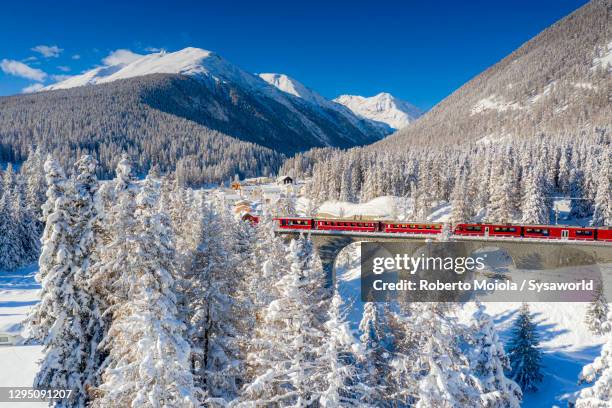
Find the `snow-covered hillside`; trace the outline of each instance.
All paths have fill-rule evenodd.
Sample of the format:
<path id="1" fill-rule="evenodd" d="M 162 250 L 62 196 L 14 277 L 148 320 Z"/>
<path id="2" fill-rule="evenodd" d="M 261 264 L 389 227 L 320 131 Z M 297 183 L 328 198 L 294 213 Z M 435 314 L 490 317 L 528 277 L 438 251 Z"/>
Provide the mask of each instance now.
<path id="1" fill-rule="evenodd" d="M 402 129 L 422 115 L 422 111 L 416 107 L 405 101 L 399 99 L 388 93 L 383 92 L 371 97 L 366 97 L 354 95 L 342 95 L 333 100 L 345 106 L 359 116 L 372 120 L 385 123 L 394 129 Z"/>
<path id="2" fill-rule="evenodd" d="M 20 112 L 38 109 L 42 105 L 52 105 L 52 115 L 61 115 L 65 119 L 55 120 L 34 119 L 48 130 L 41 133 L 66 135 L 69 131 L 56 129 L 64 123 L 75 123 L 81 120 L 81 111 L 67 107 L 77 100 L 80 106 L 91 102 L 105 122 L 122 129 L 128 134 L 143 134 L 144 120 L 132 118 L 127 126 L 140 128 L 128 131 L 109 112 L 120 111 L 120 118 L 126 119 L 135 103 L 142 106 L 140 111 L 150 108 L 173 115 L 163 120 L 186 118 L 209 133 L 219 132 L 237 139 L 255 143 L 283 153 L 292 153 L 316 147 L 335 147 L 346 148 L 375 142 L 393 132 L 387 125 L 365 119 L 339 104 L 329 101 L 295 81 L 284 77 L 274 84 L 233 64 L 214 52 L 198 48 L 190 47 L 174 52 L 163 51 L 141 56 L 133 55 L 127 60 L 105 59 L 107 64 L 68 78 L 27 96 L 38 101 L 35 105 L 25 101 L 23 97 L 16 97 L 7 102 Z M 10 127 L 17 126 L 12 119 L 2 120 L 2 115 L 11 116 L 11 106 L 0 109 L 0 124 Z M 90 125 L 96 131 L 102 126 L 92 126 L 88 117 L 88 124 L 71 126 L 75 133 Z M 112 107 L 105 106 L 106 100 L 113 100 Z M 136 98 L 136 102 L 128 102 L 127 98 Z M 175 138 L 174 132 L 163 132 Z M 44 109 L 46 118 L 48 110 Z"/>

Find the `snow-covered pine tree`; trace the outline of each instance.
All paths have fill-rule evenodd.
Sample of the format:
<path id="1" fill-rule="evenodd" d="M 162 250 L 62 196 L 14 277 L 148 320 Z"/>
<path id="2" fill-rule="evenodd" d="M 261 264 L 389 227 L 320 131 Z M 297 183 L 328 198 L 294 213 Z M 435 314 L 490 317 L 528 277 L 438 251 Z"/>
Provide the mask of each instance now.
<path id="1" fill-rule="evenodd" d="M 584 218 L 590 213 L 592 206 L 592 202 L 589 200 L 584 192 L 584 173 L 582 170 L 573 168 L 570 172 L 569 190 L 570 200 L 570 215 L 579 218 Z"/>
<path id="2" fill-rule="evenodd" d="M 243 383 L 244 361 L 244 344 L 247 336 L 251 335 L 253 325 L 250 307 L 250 289 L 246 283 L 246 275 L 249 270 L 250 224 L 234 217 L 230 208 L 224 200 L 214 200 L 211 208 L 216 218 L 219 234 L 209 236 L 211 240 L 222 240 L 218 244 L 222 262 L 209 270 L 207 275 L 202 273 L 201 278 L 212 280 L 210 284 L 203 284 L 208 289 L 204 299 L 206 307 L 205 338 L 203 358 L 206 388 L 211 404 L 218 400 L 221 405 L 238 397 L 240 387 Z"/>
<path id="3" fill-rule="evenodd" d="M 471 319 L 471 329 L 470 344 L 471 348 L 469 355 L 473 375 L 478 379 L 478 387 L 483 408 L 519 408 L 522 397 L 522 392 L 519 386 L 512 380 L 506 377 L 504 370 L 510 369 L 510 364 L 491 318 L 485 311 L 484 307 L 479 301 L 476 305 L 477 308 Z"/>
<path id="4" fill-rule="evenodd" d="M 480 407 L 480 393 L 475 379 L 470 371 L 469 362 L 457 343 L 459 328 L 458 324 L 437 304 L 415 304 L 417 311 L 414 315 L 415 327 L 419 329 L 422 341 L 419 350 L 419 361 L 422 369 L 426 370 L 426 374 L 418 377 L 418 401 L 415 407 L 420 408 L 438 407 L 442 408 L 465 407 Z"/>
<path id="5" fill-rule="evenodd" d="M 26 189 L 26 200 L 29 210 L 33 215 L 36 221 L 37 227 L 41 232 L 43 225 L 41 220 L 42 214 L 42 206 L 45 201 L 45 195 L 46 187 L 44 167 L 45 158 L 42 149 L 38 147 L 34 150 L 30 151 L 27 159 L 22 165 L 20 172 L 25 179 Z"/>
<path id="6" fill-rule="evenodd" d="M 112 315 L 112 307 L 127 301 L 131 283 L 128 275 L 124 273 L 128 268 L 131 255 L 134 251 L 135 233 L 136 235 L 135 202 L 138 189 L 129 156 L 123 155 L 117 166 L 115 179 L 111 182 L 107 183 L 104 189 L 100 189 L 101 201 L 100 205 L 103 209 L 102 219 L 99 226 L 104 230 L 100 231 L 101 239 L 97 252 L 96 262 L 92 267 L 92 272 L 89 284 L 93 292 L 97 293 L 106 304 L 103 311 L 104 315 Z"/>
<path id="7" fill-rule="evenodd" d="M 599 281 L 595 289 L 593 298 L 590 304 L 588 305 L 585 317 L 585 322 L 591 332 L 598 335 L 602 335 L 608 332 L 610 329 L 607 316 L 609 312 L 609 305 L 604 293 L 603 283 Z"/>
<path id="8" fill-rule="evenodd" d="M 151 179 L 146 179 L 136 199 L 135 211 L 136 223 L 129 232 L 132 247 L 125 262 L 123 281 L 128 284 L 126 300 L 113 307 L 113 320 L 108 333 L 106 344 L 109 349 L 109 364 L 103 372 L 103 383 L 100 387 L 101 397 L 94 401 L 96 407 L 122 406 L 139 407 L 167 406 L 176 407 L 198 407 L 198 391 L 194 384 L 190 362 L 191 349 L 184 338 L 185 330 L 183 322 L 179 319 L 174 290 L 175 283 L 173 273 L 173 250 L 168 216 L 157 211 L 158 187 Z"/>
<path id="9" fill-rule="evenodd" d="M 88 325 L 92 322 L 90 298 L 84 288 L 84 282 L 79 282 L 79 271 L 87 266 L 87 260 L 92 246 L 82 245 L 89 239 L 91 232 L 86 220 L 81 220 L 78 213 L 79 203 L 74 190 L 74 185 L 63 178 L 63 172 L 55 160 L 48 158 L 45 168 L 50 189 L 45 209 L 47 216 L 43 239 L 43 246 L 39 264 L 39 271 L 36 277 L 42 286 L 41 301 L 33 310 L 26 321 L 28 336 L 42 342 L 44 355 L 34 382 L 35 387 L 43 389 L 55 388 L 73 390 L 71 396 L 55 403 L 67 407 L 84 407 L 89 399 L 85 388 L 85 384 L 89 376 L 86 370 L 90 352 L 89 341 L 87 335 Z"/>
<path id="10" fill-rule="evenodd" d="M 75 204 L 73 210 L 74 223 L 73 230 L 78 233 L 77 251 L 74 258 L 78 261 L 78 268 L 75 273 L 75 283 L 81 294 L 81 302 L 86 306 L 87 314 L 83 319 L 86 342 L 83 346 L 87 357 L 83 371 L 84 388 L 88 400 L 91 396 L 88 391 L 99 385 L 102 366 L 106 356 L 105 352 L 98 347 L 104 337 L 107 327 L 107 320 L 103 316 L 104 300 L 90 287 L 90 280 L 95 270 L 91 267 L 97 263 L 97 247 L 100 237 L 95 233 L 99 227 L 101 206 L 98 200 L 98 194 L 99 184 L 96 176 L 97 162 L 91 155 L 84 155 L 74 164 L 74 184 Z"/>
<path id="11" fill-rule="evenodd" d="M 548 224 L 550 216 L 545 194 L 543 190 L 544 180 L 541 172 L 538 166 L 528 174 L 526 184 L 526 191 L 524 192 L 522 206 L 522 222 L 529 224 Z"/>
<path id="12" fill-rule="evenodd" d="M 541 352 L 539 348 L 539 338 L 536 326 L 532 319 L 528 305 L 525 302 L 521 307 L 513 326 L 512 335 L 508 348 L 508 355 L 511 367 L 510 376 L 521 388 L 524 392 L 537 391 L 538 385 L 543 379 L 541 372 Z"/>
<path id="13" fill-rule="evenodd" d="M 591 225 L 596 226 L 612 226 L 612 148 L 604 150 L 603 155 L 596 180 L 596 193 L 594 203 L 594 210 Z"/>
<path id="14" fill-rule="evenodd" d="M 21 245 L 23 249 L 25 262 L 30 263 L 38 259 L 40 252 L 40 243 L 41 231 L 39 228 L 39 222 L 36 220 L 35 215 L 28 206 L 25 200 L 25 195 L 20 193 L 15 198 L 13 202 L 13 206 L 17 225 L 19 226 L 19 232 L 21 239 Z"/>
<path id="15" fill-rule="evenodd" d="M 467 356 L 463 353 L 458 340 L 464 329 L 449 314 L 450 304 L 438 303 L 400 303 L 399 311 L 394 314 L 392 325 L 394 329 L 395 345 L 388 397 L 393 406 L 438 407 L 475 407 L 480 405 L 480 397 L 476 380 L 471 373 Z"/>
<path id="16" fill-rule="evenodd" d="M 18 233 L 19 228 L 16 220 L 14 216 L 9 194 L 5 192 L 0 198 L 0 231 L 3 231 L 0 235 L 0 270 L 11 270 L 23 264 L 25 253 L 21 244 L 21 238 Z"/>
<path id="17" fill-rule="evenodd" d="M 452 206 L 451 219 L 452 222 L 465 222 L 470 220 L 472 213 L 472 209 L 470 208 L 469 195 L 468 197 L 469 192 L 467 182 L 467 176 L 464 172 L 460 172 L 457 176 L 451 196 L 451 202 Z"/>
<path id="18" fill-rule="evenodd" d="M 575 405 L 576 408 L 607 408 L 612 406 L 612 331 L 608 331 L 607 335 L 607 342 L 603 345 L 600 356 L 595 359 L 594 362 L 584 367 L 580 375 L 580 383 L 591 383 L 592 385 L 581 390 Z M 612 312 L 608 316 L 608 325 L 612 326 Z"/>
<path id="19" fill-rule="evenodd" d="M 508 160 L 504 155 L 495 161 L 491 173 L 490 187 L 491 191 L 487 208 L 487 221 L 495 223 L 505 223 L 512 221 L 514 208 L 512 200 L 513 189 L 512 170 L 509 166 Z"/>
<path id="20" fill-rule="evenodd" d="M 381 395 L 371 387 L 361 382 L 362 379 L 356 362 L 365 358 L 363 351 L 353 336 L 346 318 L 346 312 L 343 308 L 343 304 L 340 293 L 336 290 L 329 306 L 328 319 L 325 324 L 325 337 L 322 345 L 318 351 L 314 369 L 310 381 L 321 385 L 318 402 L 321 407 L 362 407 L 369 406 L 368 402 Z"/>
<path id="21" fill-rule="evenodd" d="M 278 274 L 283 277 L 275 284 L 281 297 L 272 301 L 265 310 L 254 334 L 253 348 L 248 357 L 248 364 L 254 372 L 253 379 L 245 388 L 242 397 L 242 406 L 285 406 L 306 407 L 318 401 L 320 394 L 320 384 L 313 384 L 311 377 L 314 369 L 317 356 L 316 352 L 324 342 L 325 331 L 323 326 L 324 318 L 321 309 L 328 292 L 322 289 L 326 279 L 319 263 L 315 262 L 312 244 L 303 238 L 291 242 L 283 272 Z"/>
<path id="22" fill-rule="evenodd" d="M 385 304 L 374 302 L 366 302 L 364 306 L 364 311 L 359 326 L 361 334 L 360 339 L 364 349 L 364 359 L 360 362 L 363 368 L 362 380 L 370 391 L 369 396 L 365 399 L 365 403 L 382 405 L 389 390 L 388 378 L 390 370 L 390 365 L 393 348 L 394 346 L 392 332 L 386 313 L 388 309 Z"/>

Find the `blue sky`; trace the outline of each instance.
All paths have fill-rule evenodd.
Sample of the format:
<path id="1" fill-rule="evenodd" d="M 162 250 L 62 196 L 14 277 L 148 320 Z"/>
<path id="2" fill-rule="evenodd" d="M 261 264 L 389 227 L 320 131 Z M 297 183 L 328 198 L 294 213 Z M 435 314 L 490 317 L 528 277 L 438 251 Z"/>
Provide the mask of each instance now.
<path id="1" fill-rule="evenodd" d="M 468 80 L 499 60 L 551 24 L 584 4 L 584 0 L 442 1 L 301 1 L 178 1 L 148 1 L 96 2 L 69 1 L 51 2 L 6 2 L 0 6 L 0 96 L 20 93 L 25 88 L 39 83 L 46 84 L 101 64 L 116 49 L 125 49 L 141 54 L 160 47 L 171 52 L 192 45 L 214 51 L 228 60 L 251 72 L 277 72 L 287 74 L 329 98 L 345 93 L 370 96 L 382 91 L 389 92 L 422 108 L 429 109 Z"/>

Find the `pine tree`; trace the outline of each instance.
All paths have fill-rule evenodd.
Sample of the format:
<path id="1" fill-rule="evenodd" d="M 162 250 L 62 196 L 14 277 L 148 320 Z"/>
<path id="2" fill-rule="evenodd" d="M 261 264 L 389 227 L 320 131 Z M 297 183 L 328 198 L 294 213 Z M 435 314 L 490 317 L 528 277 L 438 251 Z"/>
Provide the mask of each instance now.
<path id="1" fill-rule="evenodd" d="M 465 222 L 470 220 L 472 211 L 468 202 L 468 195 L 467 176 L 462 171 L 457 178 L 452 192 L 451 199 L 452 208 L 451 217 L 451 221 L 456 223 L 459 222 Z"/>
<path id="2" fill-rule="evenodd" d="M 421 335 L 424 340 L 421 344 L 419 360 L 422 368 L 426 370 L 426 374 L 418 379 L 418 401 L 415 407 L 420 408 L 436 407 L 449 408 L 458 406 L 465 407 L 479 407 L 479 390 L 472 374 L 469 369 L 469 363 L 456 342 L 458 331 L 458 325 L 435 304 L 419 304 L 418 313 L 414 313 L 416 320 L 415 325 L 421 331 Z"/>
<path id="3" fill-rule="evenodd" d="M 202 237 L 194 265 L 198 275 L 199 283 L 205 290 L 201 305 L 203 313 L 200 317 L 199 323 L 195 326 L 203 337 L 202 343 L 198 345 L 201 351 L 199 365 L 201 369 L 198 373 L 207 392 L 210 400 L 232 400 L 238 396 L 239 378 L 243 369 L 243 364 L 240 348 L 241 341 L 239 328 L 243 317 L 248 312 L 242 308 L 241 301 L 245 300 L 240 291 L 242 276 L 239 268 L 242 256 L 240 245 L 231 226 L 235 221 L 224 202 L 214 202 L 203 224 Z"/>
<path id="4" fill-rule="evenodd" d="M 612 225 L 612 156 L 612 152 L 608 151 L 604 151 L 602 160 L 596 182 L 596 193 L 594 203 L 594 210 L 591 225 L 596 226 L 608 226 Z"/>
<path id="5" fill-rule="evenodd" d="M 124 281 L 128 283 L 126 300 L 113 307 L 113 321 L 109 329 L 106 345 L 109 349 L 109 365 L 105 368 L 101 388 L 102 396 L 94 402 L 96 407 L 119 406 L 145 407 L 154 406 L 198 407 L 198 391 L 194 384 L 190 363 L 191 350 L 184 338 L 185 326 L 178 316 L 174 291 L 173 261 L 173 250 L 168 217 L 157 210 L 158 190 L 152 179 L 146 179 L 140 193 L 136 196 L 135 211 L 136 223 L 130 233 L 132 249 L 125 260 Z"/>
<path id="6" fill-rule="evenodd" d="M 522 222 L 529 224 L 547 224 L 549 221 L 549 210 L 543 189 L 542 188 L 544 182 L 540 172 L 536 167 L 528 176 L 526 184 L 526 190 L 524 194 L 522 212 Z"/>
<path id="7" fill-rule="evenodd" d="M 315 262 L 312 244 L 301 237 L 291 242 L 287 257 L 287 266 L 281 274 L 281 280 L 276 283 L 280 297 L 272 301 L 264 312 L 260 324 L 256 329 L 253 349 L 249 355 L 247 361 L 254 371 L 253 379 L 245 388 L 243 394 L 243 404 L 247 406 L 289 405 L 299 407 L 306 407 L 319 399 L 320 388 L 312 382 L 310 377 L 316 366 L 317 351 L 324 342 L 323 316 L 321 308 L 327 291 L 323 290 L 325 279 L 321 266 Z"/>
<path id="8" fill-rule="evenodd" d="M 522 397 L 521 389 L 515 382 L 505 376 L 504 371 L 510 368 L 510 364 L 491 318 L 485 311 L 482 303 L 477 303 L 477 309 L 472 317 L 471 325 L 472 335 L 470 341 L 470 357 L 472 372 L 478 380 L 478 388 L 481 393 L 480 397 L 484 408 L 519 408 Z"/>
<path id="9" fill-rule="evenodd" d="M 98 195 L 99 184 L 96 176 L 97 166 L 97 161 L 88 155 L 84 155 L 74 164 L 74 192 L 75 196 L 73 229 L 78 232 L 77 238 L 78 242 L 77 259 L 80 265 L 75 273 L 75 282 L 81 294 L 81 301 L 86 308 L 87 314 L 83 320 L 86 343 L 83 345 L 87 356 L 84 366 L 84 388 L 90 398 L 88 390 L 98 386 L 100 382 L 100 370 L 106 357 L 106 353 L 98 347 L 102 341 L 107 328 L 107 322 L 103 315 L 104 302 L 100 297 L 90 286 L 90 280 L 95 271 L 93 267 L 97 260 L 97 247 L 99 239 L 96 233 L 100 220 L 100 206 Z"/>
<path id="10" fill-rule="evenodd" d="M 509 222 L 513 219 L 512 190 L 512 173 L 507 160 L 504 156 L 501 160 L 497 160 L 492 170 L 491 179 L 491 192 L 487 208 L 487 221 L 495 223 L 504 223 Z"/>
<path id="11" fill-rule="evenodd" d="M 584 218 L 590 213 L 591 203 L 586 197 L 584 190 L 584 172 L 579 169 L 572 169 L 570 172 L 569 191 L 570 197 L 570 215 L 577 218 Z"/>
<path id="12" fill-rule="evenodd" d="M 523 304 L 513 327 L 512 336 L 508 349 L 508 355 L 510 360 L 511 372 L 510 370 L 511 377 L 521 388 L 524 392 L 537 391 L 537 384 L 542 381 L 543 376 L 540 371 L 542 358 L 539 346 L 539 337 L 536 330 L 536 325 L 534 324 L 527 304 Z"/>
<path id="13" fill-rule="evenodd" d="M 315 367 L 310 380 L 316 384 L 322 385 L 318 398 L 320 406 L 332 408 L 339 407 L 362 407 L 367 405 L 366 401 L 372 400 L 375 393 L 373 389 L 360 382 L 360 374 L 356 364 L 358 359 L 364 359 L 363 350 L 358 347 L 346 320 L 345 313 L 342 309 L 342 299 L 336 289 L 329 308 L 328 319 L 325 324 L 325 338 L 316 358 Z"/>
<path id="14" fill-rule="evenodd" d="M 9 198 L 9 194 L 5 193 L 0 198 L 0 231 L 3 231 L 0 235 L 0 270 L 11 270 L 21 265 L 25 257 L 25 253 L 21 244 L 20 236 L 18 234 L 18 226 L 13 214 L 13 210 Z"/>
<path id="15" fill-rule="evenodd" d="M 41 302 L 35 307 L 27 322 L 29 336 L 42 342 L 44 356 L 34 382 L 35 387 L 44 389 L 53 388 L 74 390 L 71 396 L 57 403 L 67 407 L 84 407 L 88 400 L 87 391 L 84 387 L 88 379 L 87 364 L 90 356 L 89 341 L 87 334 L 88 326 L 92 320 L 90 307 L 91 301 L 80 277 L 80 271 L 86 269 L 91 247 L 88 243 L 91 233 L 86 219 L 81 219 L 78 214 L 79 204 L 73 183 L 66 180 L 58 163 L 49 158 L 45 164 L 50 190 L 47 194 L 48 198 L 45 208 L 47 216 L 45 230 L 43 236 L 43 248 L 39 262 L 39 271 L 36 277 L 42 286 Z"/>
<path id="16" fill-rule="evenodd" d="M 607 316 L 609 312 L 609 306 L 605 297 L 603 287 L 603 283 L 599 282 L 595 289 L 593 298 L 591 302 L 588 306 L 585 318 L 585 322 L 591 332 L 598 335 L 604 335 L 610 328 L 608 324 Z"/>
<path id="17" fill-rule="evenodd" d="M 399 311 L 395 313 L 392 324 L 395 340 L 394 357 L 391 366 L 390 389 L 387 394 L 392 403 L 399 406 L 432 407 L 474 407 L 479 405 L 479 393 L 476 380 L 470 371 L 469 360 L 462 350 L 458 341 L 461 336 L 462 328 L 449 314 L 451 304 L 437 303 L 401 303 Z"/>
<path id="18" fill-rule="evenodd" d="M 362 381 L 370 388 L 370 396 L 365 401 L 371 404 L 382 404 L 389 387 L 388 378 L 393 347 L 393 338 L 390 325 L 387 318 L 384 313 L 389 311 L 382 304 L 375 302 L 366 302 L 364 306 L 364 312 L 359 327 L 362 334 L 360 338 L 361 343 L 364 348 L 365 355 L 362 363 L 363 367 Z"/>
<path id="19" fill-rule="evenodd" d="M 580 375 L 580 383 L 591 383 L 591 386 L 581 390 L 575 405 L 578 408 L 606 408 L 612 406 L 612 331 L 608 330 L 607 337 L 607 342 L 603 345 L 600 356 L 595 359 L 594 362 L 584 367 Z M 608 316 L 608 326 L 612 326 L 612 312 Z"/>

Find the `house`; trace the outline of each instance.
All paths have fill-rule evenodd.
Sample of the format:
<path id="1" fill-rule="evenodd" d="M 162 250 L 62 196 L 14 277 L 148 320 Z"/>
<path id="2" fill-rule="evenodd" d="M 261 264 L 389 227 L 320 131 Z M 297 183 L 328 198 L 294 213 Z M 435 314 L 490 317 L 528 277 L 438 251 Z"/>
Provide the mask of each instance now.
<path id="1" fill-rule="evenodd" d="M 23 339 L 19 333 L 11 332 L 0 332 L 0 346 L 10 346 L 17 345 L 22 343 Z"/>
<path id="2" fill-rule="evenodd" d="M 292 184 L 294 183 L 294 179 L 292 177 L 288 176 L 281 176 L 277 178 L 277 184 L 281 184 L 284 185 L 288 184 Z"/>

